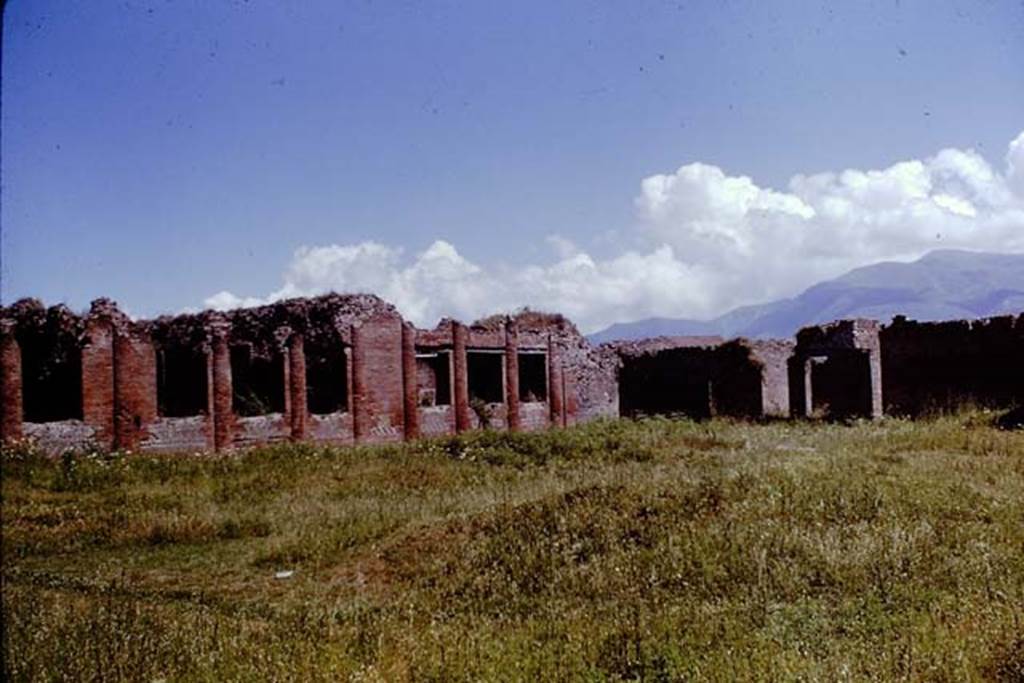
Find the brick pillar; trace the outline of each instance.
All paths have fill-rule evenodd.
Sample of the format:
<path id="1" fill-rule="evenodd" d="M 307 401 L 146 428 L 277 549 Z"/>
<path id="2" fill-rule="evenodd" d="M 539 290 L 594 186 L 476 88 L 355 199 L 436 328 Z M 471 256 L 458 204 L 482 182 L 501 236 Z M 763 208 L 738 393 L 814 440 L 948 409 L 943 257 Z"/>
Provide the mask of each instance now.
<path id="1" fill-rule="evenodd" d="M 213 399 L 214 449 L 220 451 L 231 448 L 234 434 L 233 392 L 229 340 L 230 325 L 225 321 L 217 321 L 212 325 L 213 341 L 212 347 L 213 365 Z"/>
<path id="2" fill-rule="evenodd" d="M 14 321 L 5 320 L 0 323 L 0 442 L 8 442 L 22 438 L 23 407 L 21 353 L 19 345 L 14 335 Z"/>
<path id="3" fill-rule="evenodd" d="M 290 415 L 291 438 L 295 441 L 300 441 L 306 439 L 308 416 L 306 370 L 303 335 L 294 332 L 289 339 L 288 350 L 289 383 L 288 387 Z"/>
<path id="4" fill-rule="evenodd" d="M 565 419 L 562 368 L 560 357 L 557 346 L 549 336 L 548 343 L 548 397 L 550 409 L 550 422 L 553 427 L 565 427 Z"/>
<path id="5" fill-rule="evenodd" d="M 205 351 L 206 366 L 207 374 L 207 409 L 204 430 L 206 445 L 206 449 L 213 451 L 216 447 L 215 435 L 216 431 L 216 411 L 214 359 L 213 345 L 210 345 Z"/>
<path id="6" fill-rule="evenodd" d="M 290 350 L 287 341 L 281 343 L 280 356 L 281 364 L 283 395 L 283 412 L 282 416 L 286 425 L 287 425 L 290 433 L 292 416 L 291 409 L 292 398 L 291 387 L 291 373 Z"/>
<path id="7" fill-rule="evenodd" d="M 467 362 L 467 343 L 468 331 L 462 323 L 452 321 L 453 345 L 453 378 L 455 417 L 456 431 L 460 433 L 471 429 L 468 385 Z"/>
<path id="8" fill-rule="evenodd" d="M 394 442 L 402 440 L 404 428 L 404 396 L 402 370 L 402 320 L 396 316 L 384 316 L 364 321 L 352 328 L 353 352 L 353 377 L 354 399 L 353 432 L 356 442 Z"/>
<path id="9" fill-rule="evenodd" d="M 345 370 L 346 392 L 346 404 L 345 411 L 354 416 L 354 373 L 354 354 L 351 346 L 344 349 L 345 361 L 346 366 Z"/>
<path id="10" fill-rule="evenodd" d="M 518 336 L 518 331 L 515 321 L 510 318 L 505 323 L 505 364 L 506 376 L 505 387 L 506 397 L 507 427 L 509 431 L 520 431 L 521 425 L 519 394 Z"/>
<path id="11" fill-rule="evenodd" d="M 81 352 L 82 380 L 82 404 L 83 422 L 94 429 L 93 441 L 101 448 L 110 449 L 115 445 L 115 401 L 114 328 L 110 314 L 112 309 L 107 303 L 97 300 L 94 304 L 86 322 L 85 343 Z"/>
<path id="12" fill-rule="evenodd" d="M 156 359 L 155 348 L 149 339 L 137 333 L 127 332 L 116 334 L 114 342 L 115 411 L 115 446 L 120 449 L 137 449 L 146 434 L 146 427 L 157 418 L 156 373 Z"/>
<path id="13" fill-rule="evenodd" d="M 352 325 L 352 393 L 353 415 L 353 435 L 355 443 L 360 443 L 366 440 L 370 425 L 368 423 L 369 417 L 366 403 L 366 340 L 364 340 L 360 324 Z"/>
<path id="14" fill-rule="evenodd" d="M 404 405 L 404 434 L 406 441 L 420 437 L 418 388 L 415 346 L 415 329 L 410 323 L 404 323 L 402 329 L 402 362 Z"/>

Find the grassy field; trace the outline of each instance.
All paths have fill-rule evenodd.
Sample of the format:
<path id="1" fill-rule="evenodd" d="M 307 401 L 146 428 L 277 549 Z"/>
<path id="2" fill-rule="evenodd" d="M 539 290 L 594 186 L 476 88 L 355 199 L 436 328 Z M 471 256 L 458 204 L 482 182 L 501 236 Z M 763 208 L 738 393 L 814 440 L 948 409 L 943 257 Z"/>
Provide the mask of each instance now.
<path id="1" fill-rule="evenodd" d="M 9 449 L 2 460 L 4 680 L 438 680 L 1024 680 L 1024 434 L 995 430 L 984 412 L 914 423 L 894 420 L 848 425 L 668 421 L 605 422 L 537 435 L 482 433 L 395 447 L 341 449 L 291 444 L 224 456 L 75 455 L 49 462 L 24 449 Z"/>

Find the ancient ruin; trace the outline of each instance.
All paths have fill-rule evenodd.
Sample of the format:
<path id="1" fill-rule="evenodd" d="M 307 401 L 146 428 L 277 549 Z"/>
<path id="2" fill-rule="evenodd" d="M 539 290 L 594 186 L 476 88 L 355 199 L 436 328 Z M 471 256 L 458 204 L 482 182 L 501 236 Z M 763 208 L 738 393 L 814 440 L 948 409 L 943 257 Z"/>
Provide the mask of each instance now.
<path id="1" fill-rule="evenodd" d="M 133 321 L 105 298 L 95 301 L 86 315 L 26 298 L 0 310 L 0 437 L 7 442 L 29 438 L 51 453 L 77 447 L 161 451 L 221 450 L 285 440 L 339 443 L 379 443 L 450 434 L 481 428 L 533 431 L 604 417 L 683 414 L 698 419 L 721 415 L 742 418 L 823 417 L 837 419 L 919 414 L 969 404 L 1005 408 L 1024 404 L 1024 314 L 974 322 L 916 323 L 899 318 L 885 326 L 871 320 L 845 320 L 801 330 L 794 341 L 699 338 L 663 338 L 592 346 L 564 316 L 526 311 L 467 324 L 446 318 L 431 330 L 416 329 L 390 304 L 372 295 L 330 295 L 251 308 Z"/>

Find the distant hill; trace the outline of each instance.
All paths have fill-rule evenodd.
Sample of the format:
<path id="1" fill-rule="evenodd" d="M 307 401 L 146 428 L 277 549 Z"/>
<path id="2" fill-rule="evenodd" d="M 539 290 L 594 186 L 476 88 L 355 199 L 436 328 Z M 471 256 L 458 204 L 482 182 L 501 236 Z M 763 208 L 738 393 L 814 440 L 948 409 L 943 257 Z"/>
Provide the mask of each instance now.
<path id="1" fill-rule="evenodd" d="M 708 335 L 759 337 L 790 337 L 801 327 L 842 318 L 862 317 L 887 321 L 899 314 L 921 321 L 977 318 L 1024 311 L 1024 254 L 998 254 L 951 250 L 936 250 L 911 263 L 883 262 L 853 270 L 840 277 L 813 286 L 794 298 L 738 308 L 712 320 L 654 318 L 628 323 L 617 323 L 588 337 L 592 343 L 659 336 Z"/>

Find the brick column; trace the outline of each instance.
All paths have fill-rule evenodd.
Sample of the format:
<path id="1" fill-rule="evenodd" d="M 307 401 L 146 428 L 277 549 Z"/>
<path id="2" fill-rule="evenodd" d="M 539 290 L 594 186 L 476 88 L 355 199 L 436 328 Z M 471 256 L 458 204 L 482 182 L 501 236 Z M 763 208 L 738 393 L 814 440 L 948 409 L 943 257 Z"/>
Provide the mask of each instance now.
<path id="1" fill-rule="evenodd" d="M 505 387 L 506 397 L 507 427 L 509 431 L 520 431 L 521 425 L 519 394 L 518 336 L 518 331 L 515 321 L 510 318 L 505 322 L 505 352 L 504 350 L 506 375 Z"/>
<path id="2" fill-rule="evenodd" d="M 20 348 L 14 334 L 14 321 L 5 320 L 0 323 L 0 442 L 8 442 L 22 438 L 23 407 L 21 354 Z"/>
<path id="3" fill-rule="evenodd" d="M 352 389 L 353 419 L 353 436 L 356 443 L 364 442 L 369 431 L 368 414 L 366 404 L 366 379 L 365 375 L 366 353 L 366 342 L 361 331 L 361 326 L 357 324 L 352 326 Z"/>
<path id="4" fill-rule="evenodd" d="M 215 437 L 216 429 L 216 421 L 215 417 L 216 413 L 214 358 L 212 343 L 209 347 L 204 349 L 206 363 L 207 395 L 207 406 L 204 430 L 206 444 L 205 445 L 206 449 L 212 451 L 216 449 Z"/>
<path id="5" fill-rule="evenodd" d="M 557 346 L 549 336 L 547 357 L 548 365 L 548 397 L 550 409 L 550 422 L 552 426 L 561 427 L 566 426 L 564 407 L 563 381 L 560 357 Z"/>
<path id="6" fill-rule="evenodd" d="M 404 405 L 404 435 L 406 440 L 417 439 L 420 435 L 417 368 L 416 364 L 415 341 L 415 328 L 409 323 L 404 323 L 402 329 L 402 362 Z"/>
<path id="7" fill-rule="evenodd" d="M 114 329 L 111 315 L 114 310 L 112 304 L 101 299 L 93 302 L 91 311 L 86 321 L 85 340 L 81 353 L 83 422 L 94 429 L 93 441 L 101 448 L 110 449 L 115 445 L 115 404 Z"/>
<path id="8" fill-rule="evenodd" d="M 288 387 L 290 415 L 291 438 L 295 441 L 300 441 L 306 439 L 308 415 L 306 375 L 306 370 L 303 335 L 294 332 L 289 339 L 288 350 L 289 383 Z"/>
<path id="9" fill-rule="evenodd" d="M 234 434 L 233 392 L 229 340 L 230 324 L 225 321 L 216 321 L 211 325 L 213 338 L 212 350 L 213 362 L 213 399 L 214 449 L 220 451 L 231 448 Z"/>
<path id="10" fill-rule="evenodd" d="M 281 342 L 280 354 L 282 378 L 283 396 L 283 412 L 282 416 L 290 434 L 292 414 L 291 409 L 292 398 L 291 387 L 291 374 L 290 351 L 289 346 L 287 341 Z"/>
<path id="11" fill-rule="evenodd" d="M 114 342 L 115 414 L 115 446 L 120 449 L 137 449 L 145 435 L 147 426 L 157 418 L 156 365 L 155 348 L 148 338 L 134 332 L 125 332 L 116 334 Z"/>
<path id="12" fill-rule="evenodd" d="M 354 416 L 354 395 L 354 356 L 353 349 L 351 346 L 344 349 L 345 361 L 346 400 L 345 411 Z"/>
<path id="13" fill-rule="evenodd" d="M 380 316 L 353 326 L 352 332 L 353 350 L 353 379 L 354 401 L 353 430 L 356 443 L 380 443 L 401 441 L 404 429 L 404 398 L 402 370 L 402 320 L 396 316 Z"/>
<path id="14" fill-rule="evenodd" d="M 455 419 L 456 431 L 460 433 L 471 429 L 468 387 L 467 360 L 467 342 L 468 332 L 464 325 L 454 320 L 452 324 L 453 344 L 453 376 Z"/>

